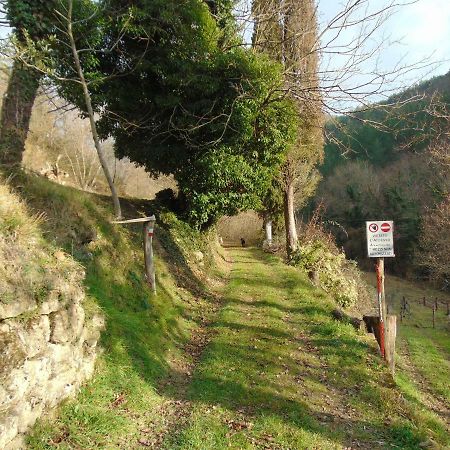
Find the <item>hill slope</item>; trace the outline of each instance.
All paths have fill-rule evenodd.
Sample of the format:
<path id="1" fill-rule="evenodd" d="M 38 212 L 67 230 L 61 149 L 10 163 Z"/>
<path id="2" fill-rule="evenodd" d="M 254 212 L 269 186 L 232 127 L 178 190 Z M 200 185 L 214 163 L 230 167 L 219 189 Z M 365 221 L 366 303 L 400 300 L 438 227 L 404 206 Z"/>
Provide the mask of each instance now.
<path id="1" fill-rule="evenodd" d="M 141 230 L 111 224 L 108 199 L 59 186 L 38 178 L 15 180 L 16 188 L 36 212 L 45 210 L 47 218 L 41 225 L 46 239 L 70 253 L 84 268 L 88 301 L 102 309 L 107 324 L 100 341 L 104 351 L 98 362 L 93 379 L 84 386 L 77 398 L 64 404 L 53 419 L 40 421 L 28 437 L 28 449 L 104 448 L 235 449 L 385 448 L 418 448 L 419 444 L 437 448 L 450 445 L 450 438 L 444 420 L 408 391 L 411 387 L 404 382 L 401 389 L 396 386 L 379 358 L 373 337 L 358 333 L 351 326 L 332 320 L 333 302 L 295 269 L 256 249 L 230 249 L 228 256 L 221 255 L 209 237 L 197 233 L 151 202 L 123 202 L 128 217 L 156 211 L 159 217 L 157 251 L 158 295 L 152 297 L 142 276 Z M 231 267 L 228 283 L 224 282 Z"/>
<path id="2" fill-rule="evenodd" d="M 441 121 L 437 121 L 426 112 L 430 107 L 430 99 L 435 95 L 439 96 L 443 107 L 447 104 L 447 111 L 450 104 L 450 71 L 448 73 L 423 82 L 389 98 L 384 104 L 393 104 L 410 99 L 412 100 L 399 107 L 382 109 L 383 103 L 375 105 L 373 109 L 354 112 L 354 118 L 342 116 L 328 122 L 327 127 L 327 134 L 329 138 L 325 146 L 325 159 L 320 171 L 326 176 L 331 174 L 339 166 L 351 160 L 366 161 L 377 167 L 383 167 L 396 161 L 400 158 L 401 154 L 398 150 L 404 147 L 415 153 L 421 153 L 435 136 L 439 124 L 443 127 L 448 127 L 448 120 L 444 116 Z M 384 126 L 372 126 L 377 123 Z M 343 147 L 347 149 L 343 156 Z"/>
<path id="3" fill-rule="evenodd" d="M 448 168 L 443 163 L 448 146 L 445 140 L 445 133 L 448 140 L 450 101 L 450 73 L 432 79 L 389 99 L 387 103 L 394 103 L 399 100 L 417 98 L 397 108 L 384 109 L 383 104 L 374 105 L 373 109 L 354 112 L 355 118 L 340 117 L 328 125 L 328 141 L 325 147 L 325 160 L 321 170 L 324 176 L 310 205 L 310 210 L 318 205 L 322 208 L 324 221 L 335 236 L 338 246 L 344 248 L 347 257 L 357 260 L 361 266 L 369 270 L 366 252 L 365 221 L 379 219 L 393 220 L 395 224 L 395 237 L 396 257 L 386 262 L 387 270 L 398 275 L 433 279 L 443 287 L 446 276 L 443 270 L 437 273 L 433 266 L 421 254 L 424 239 L 427 240 L 423 217 L 437 213 L 432 211 L 448 197 L 450 190 Z M 437 110 L 440 114 L 430 114 L 428 110 Z M 434 102 L 440 94 L 440 103 Z"/>

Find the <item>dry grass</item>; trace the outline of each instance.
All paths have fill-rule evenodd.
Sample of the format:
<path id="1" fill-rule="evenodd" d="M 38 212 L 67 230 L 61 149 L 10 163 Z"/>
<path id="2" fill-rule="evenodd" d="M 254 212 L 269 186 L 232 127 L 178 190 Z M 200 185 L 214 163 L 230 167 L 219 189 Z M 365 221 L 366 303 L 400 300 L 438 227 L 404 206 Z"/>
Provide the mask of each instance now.
<path id="1" fill-rule="evenodd" d="M 76 263 L 67 255 L 49 246 L 43 241 L 39 225 L 44 216 L 30 214 L 25 205 L 10 189 L 4 182 L 0 182 L 0 302 L 4 304 L 13 302 L 29 304 L 31 308 L 48 297 L 53 290 L 62 295 L 58 297 L 62 300 L 81 284 L 82 272 Z"/>

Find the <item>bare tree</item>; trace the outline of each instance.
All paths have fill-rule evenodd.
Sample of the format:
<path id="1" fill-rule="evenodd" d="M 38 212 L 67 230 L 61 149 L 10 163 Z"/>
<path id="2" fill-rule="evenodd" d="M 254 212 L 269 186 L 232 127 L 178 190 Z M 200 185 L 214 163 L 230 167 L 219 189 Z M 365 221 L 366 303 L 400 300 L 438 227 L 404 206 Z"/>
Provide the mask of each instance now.
<path id="1" fill-rule="evenodd" d="M 79 54 L 74 37 L 73 30 L 73 21 L 72 17 L 73 11 L 73 0 L 68 0 L 68 7 L 66 16 L 62 12 L 58 12 L 62 19 L 67 24 L 67 29 L 66 33 L 68 37 L 76 69 L 83 92 L 84 99 L 90 123 L 93 138 L 102 169 L 107 180 L 111 193 L 114 206 L 114 210 L 116 218 L 120 218 L 122 214 L 119 197 L 111 174 L 108 167 L 106 157 L 102 148 L 96 125 L 92 104 L 91 97 L 88 86 L 80 60 Z"/>
<path id="2" fill-rule="evenodd" d="M 307 179 L 310 175 L 313 186 L 318 174 L 311 169 L 321 158 L 320 151 L 306 153 L 309 144 L 322 145 L 323 112 L 329 121 L 336 121 L 337 115 L 344 115 L 388 131 L 388 125 L 384 120 L 386 115 L 403 113 L 405 104 L 423 99 L 424 95 L 411 92 L 409 96 L 398 97 L 390 102 L 385 101 L 395 92 L 414 83 L 413 75 L 419 70 L 433 69 L 438 64 L 427 58 L 410 64 L 400 59 L 391 68 L 383 68 L 380 62 L 384 51 L 393 44 L 391 36 L 381 35 L 384 26 L 399 8 L 412 4 L 416 0 L 384 0 L 380 3 L 367 0 L 345 0 L 338 8 L 336 14 L 325 23 L 318 24 L 318 9 L 315 1 L 267 0 L 242 0 L 235 11 L 245 37 L 252 35 L 252 45 L 256 50 L 265 52 L 284 65 L 285 79 L 285 92 L 297 102 L 301 123 L 299 133 L 299 141 L 290 153 L 283 169 L 283 180 L 285 195 L 285 211 L 288 255 L 295 248 L 296 234 L 294 230 L 295 216 L 290 212 L 304 196 L 299 188 L 295 199 L 296 182 L 308 186 Z M 381 120 L 370 119 L 361 115 L 362 110 L 382 109 L 385 114 Z M 409 121 L 405 119 L 405 126 L 414 127 L 415 117 L 411 116 Z M 304 133 L 301 129 L 306 127 L 309 132 Z"/>

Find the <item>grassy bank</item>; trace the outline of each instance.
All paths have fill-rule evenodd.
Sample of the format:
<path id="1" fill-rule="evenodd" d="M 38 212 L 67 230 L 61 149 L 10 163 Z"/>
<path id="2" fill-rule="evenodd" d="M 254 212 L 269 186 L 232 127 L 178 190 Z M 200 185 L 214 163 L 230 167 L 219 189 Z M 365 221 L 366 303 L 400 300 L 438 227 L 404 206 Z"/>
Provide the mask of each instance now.
<path id="1" fill-rule="evenodd" d="M 45 239 L 55 248 L 61 248 L 80 263 L 85 272 L 84 288 L 87 294 L 85 309 L 100 308 L 106 319 L 106 327 L 101 339 L 102 354 L 99 358 L 94 378 L 84 387 L 75 401 L 69 401 L 59 409 L 55 419 L 40 421 L 29 437 L 29 447 L 34 449 L 55 448 L 118 448 L 138 441 L 141 428 L 152 419 L 152 413 L 164 399 L 157 393 L 159 383 L 171 373 L 173 361 L 177 359 L 199 323 L 212 311 L 212 298 L 206 294 L 205 285 L 214 268 L 219 269 L 220 255 L 214 258 L 210 240 L 179 222 L 171 215 L 158 210 L 158 205 L 147 202 L 124 202 L 124 212 L 127 217 L 156 213 L 160 219 L 156 229 L 157 240 L 156 247 L 158 295 L 152 296 L 143 276 L 142 234 L 140 226 L 111 225 L 112 214 L 109 199 L 60 186 L 36 177 L 14 180 L 15 190 L 27 203 L 32 212 L 45 214 L 40 225 Z M 200 264 L 194 264 L 193 251 L 202 251 L 204 256 Z"/>
<path id="2" fill-rule="evenodd" d="M 156 448 L 171 449 L 266 449 L 391 448 L 416 449 L 420 447 L 443 448 L 450 446 L 450 439 L 443 420 L 417 389 L 408 371 L 401 369 L 395 383 L 380 359 L 374 339 L 331 317 L 336 304 L 296 269 L 285 265 L 277 258 L 252 248 L 229 249 L 226 256 L 213 243 L 212 237 L 199 234 L 152 202 L 124 202 L 125 217 L 156 213 L 159 219 L 156 235 L 158 293 L 153 297 L 143 278 L 141 228 L 112 225 L 109 199 L 58 186 L 38 178 L 15 180 L 16 189 L 35 212 L 45 211 L 46 215 L 40 226 L 47 241 L 55 248 L 62 248 L 76 259 L 85 271 L 86 309 L 100 308 L 107 319 L 101 342 L 103 353 L 99 358 L 94 378 L 84 386 L 78 397 L 65 403 L 51 420 L 41 420 L 29 436 L 28 447 L 34 449 Z M 233 260 L 229 280 L 225 283 L 229 260 Z M 415 359 L 414 352 L 409 350 L 408 358 Z M 444 334 L 437 341 L 446 342 Z"/>

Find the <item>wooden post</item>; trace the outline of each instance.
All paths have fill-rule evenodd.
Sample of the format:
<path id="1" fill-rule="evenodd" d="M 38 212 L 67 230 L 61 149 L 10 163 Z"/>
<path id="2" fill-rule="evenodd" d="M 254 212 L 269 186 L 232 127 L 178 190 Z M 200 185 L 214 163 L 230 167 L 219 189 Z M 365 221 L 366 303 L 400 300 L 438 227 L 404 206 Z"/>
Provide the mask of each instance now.
<path id="1" fill-rule="evenodd" d="M 424 295 L 423 300 L 423 306 L 426 306 L 426 300 Z"/>
<path id="2" fill-rule="evenodd" d="M 437 311 L 438 307 L 438 299 L 436 296 L 435 301 L 435 308 Z"/>
<path id="3" fill-rule="evenodd" d="M 143 217 L 136 219 L 124 220 L 120 220 L 114 221 L 111 223 L 120 224 L 126 224 L 143 223 L 143 238 L 144 250 L 145 272 L 147 281 L 151 288 L 156 295 L 156 290 L 155 271 L 153 254 L 152 241 L 153 236 L 154 232 L 154 226 L 156 219 L 154 215 L 150 217 Z"/>
<path id="4" fill-rule="evenodd" d="M 146 274 L 147 281 L 151 288 L 156 295 L 156 288 L 155 271 L 153 255 L 152 238 L 153 240 L 155 218 L 151 221 L 145 222 L 143 227 L 144 249 L 145 266 Z"/>
<path id="5" fill-rule="evenodd" d="M 388 315 L 386 319 L 386 336 L 385 341 L 386 351 L 386 360 L 389 366 L 392 375 L 394 375 L 395 369 L 395 347 L 397 328 L 396 315 Z"/>
<path id="6" fill-rule="evenodd" d="M 268 219 L 269 220 L 266 220 L 265 224 L 266 242 L 268 246 L 272 245 L 272 220 Z"/>
<path id="7" fill-rule="evenodd" d="M 377 290 L 378 304 L 380 320 L 380 346 L 381 356 L 385 359 L 385 326 L 386 308 L 385 304 L 384 283 L 384 258 L 378 258 L 376 263 L 377 285 Z"/>
<path id="8" fill-rule="evenodd" d="M 432 316 L 433 328 L 435 328 L 435 314 L 436 308 L 435 310 L 435 305 L 433 305 L 432 310 Z"/>

